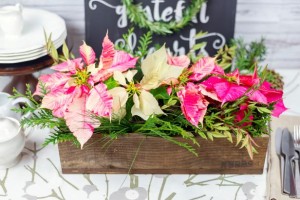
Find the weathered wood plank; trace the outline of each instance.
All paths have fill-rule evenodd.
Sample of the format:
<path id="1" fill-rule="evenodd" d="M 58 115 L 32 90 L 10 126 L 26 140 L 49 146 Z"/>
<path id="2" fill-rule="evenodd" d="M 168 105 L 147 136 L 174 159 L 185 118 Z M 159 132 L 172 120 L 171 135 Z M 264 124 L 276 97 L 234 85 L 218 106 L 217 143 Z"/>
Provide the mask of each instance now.
<path id="1" fill-rule="evenodd" d="M 119 138 L 102 149 L 104 142 L 99 135 L 94 135 L 92 139 L 87 143 L 85 148 L 81 150 L 73 146 L 69 143 L 63 143 L 59 144 L 59 150 L 62 169 L 63 173 L 128 173 L 133 160 L 137 152 L 137 155 L 130 173 L 187 174 L 212 173 L 243 174 L 261 174 L 263 170 L 268 142 L 269 137 L 256 138 L 256 141 L 260 147 L 258 148 L 259 154 L 255 155 L 253 160 L 250 159 L 245 149 L 240 149 L 225 139 L 216 139 L 212 142 L 200 138 L 196 140 L 200 143 L 200 148 L 196 148 L 200 157 L 197 157 L 186 150 L 161 138 L 153 137 L 147 137 L 137 134 L 130 134 Z M 180 141 L 184 140 L 181 138 L 175 138 Z"/>

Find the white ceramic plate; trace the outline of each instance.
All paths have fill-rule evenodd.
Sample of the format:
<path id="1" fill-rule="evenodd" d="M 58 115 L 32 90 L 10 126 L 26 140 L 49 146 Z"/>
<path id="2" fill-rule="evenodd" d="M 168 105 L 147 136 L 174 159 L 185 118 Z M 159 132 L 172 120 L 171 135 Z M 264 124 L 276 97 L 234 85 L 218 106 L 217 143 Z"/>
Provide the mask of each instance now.
<path id="1" fill-rule="evenodd" d="M 35 49 L 28 51 L 20 52 L 8 53 L 4 53 L 0 54 L 0 59 L 6 57 L 13 57 L 15 58 L 25 56 L 29 56 L 31 54 L 40 53 L 41 51 L 46 52 L 45 45 L 44 43 L 44 46 L 40 48 Z M 67 34 L 65 31 L 56 41 L 53 41 L 54 45 L 58 48 L 60 46 L 61 42 L 65 41 Z"/>
<path id="2" fill-rule="evenodd" d="M 47 54 L 47 51 L 45 47 L 44 47 L 37 50 L 32 51 L 20 54 L 13 54 L 15 55 L 10 54 L 0 55 L 0 63 L 2 63 L 2 61 L 7 61 L 7 62 L 11 61 L 13 63 L 14 60 L 26 59 L 30 60 L 32 57 L 36 57 L 38 55 L 43 56 Z M 61 46 L 64 42 L 66 37 L 66 34 L 64 34 L 60 39 L 54 42 L 54 46 L 57 48 Z"/>
<path id="3" fill-rule="evenodd" d="M 56 42 L 65 31 L 66 33 L 66 27 L 65 22 L 62 18 L 55 14 L 44 10 L 39 9 L 27 8 L 23 8 L 24 27 L 22 33 L 22 34 L 19 38 L 13 39 L 9 38 L 5 38 L 2 32 L 0 32 L 0 54 L 11 54 L 22 53 L 38 49 L 43 48 L 45 44 L 44 29 L 48 36 L 52 32 L 52 40 Z"/>
<path id="4" fill-rule="evenodd" d="M 37 59 L 46 55 L 47 55 L 47 52 L 38 52 L 40 53 L 33 54 L 28 57 L 21 57 L 10 59 L 4 59 L 0 58 L 0 64 L 4 64 L 17 63 L 29 61 Z M 63 43 L 64 42 L 60 43 L 63 44 Z"/>

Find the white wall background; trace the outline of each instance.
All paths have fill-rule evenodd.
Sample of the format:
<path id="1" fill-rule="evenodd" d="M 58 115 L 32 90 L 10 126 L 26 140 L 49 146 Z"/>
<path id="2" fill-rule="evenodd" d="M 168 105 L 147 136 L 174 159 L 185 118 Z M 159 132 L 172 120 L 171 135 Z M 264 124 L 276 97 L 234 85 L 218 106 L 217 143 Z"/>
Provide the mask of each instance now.
<path id="1" fill-rule="evenodd" d="M 266 62 L 272 68 L 300 68 L 300 0 L 238 0 L 236 20 L 235 37 L 243 37 L 247 41 L 257 40 L 263 37 L 266 39 L 266 43 L 268 50 L 268 54 Z M 84 38 L 85 31 L 84 20 L 84 0 L 0 0 L 0 6 L 7 4 L 12 4 L 19 2 L 25 6 L 38 7 L 57 13 L 65 19 L 68 27 L 69 40 L 74 41 L 74 46 L 76 49 Z"/>

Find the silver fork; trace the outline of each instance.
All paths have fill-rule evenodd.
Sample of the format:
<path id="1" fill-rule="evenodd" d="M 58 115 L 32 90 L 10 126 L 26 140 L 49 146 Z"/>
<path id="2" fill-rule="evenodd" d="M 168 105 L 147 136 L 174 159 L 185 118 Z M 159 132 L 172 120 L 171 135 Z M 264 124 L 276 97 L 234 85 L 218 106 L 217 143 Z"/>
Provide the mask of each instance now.
<path id="1" fill-rule="evenodd" d="M 300 196 L 300 178 L 299 165 L 300 159 L 299 161 L 300 155 L 300 127 L 299 125 L 295 125 L 294 128 L 293 136 L 295 149 L 294 166 L 294 172 L 295 178 L 296 190 L 297 198 L 299 198 Z"/>

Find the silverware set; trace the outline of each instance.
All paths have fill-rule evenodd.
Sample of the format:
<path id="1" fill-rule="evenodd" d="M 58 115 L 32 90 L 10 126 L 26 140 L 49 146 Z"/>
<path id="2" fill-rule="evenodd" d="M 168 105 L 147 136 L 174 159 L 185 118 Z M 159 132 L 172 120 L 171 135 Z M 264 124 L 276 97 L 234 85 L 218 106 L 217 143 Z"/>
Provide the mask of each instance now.
<path id="1" fill-rule="evenodd" d="M 296 125 L 294 126 L 293 135 L 287 128 L 281 129 L 280 128 L 276 130 L 275 140 L 275 144 L 276 152 L 280 159 L 281 177 L 282 188 L 282 192 L 294 198 L 300 198 L 300 173 L 299 169 L 300 163 L 300 126 Z"/>

